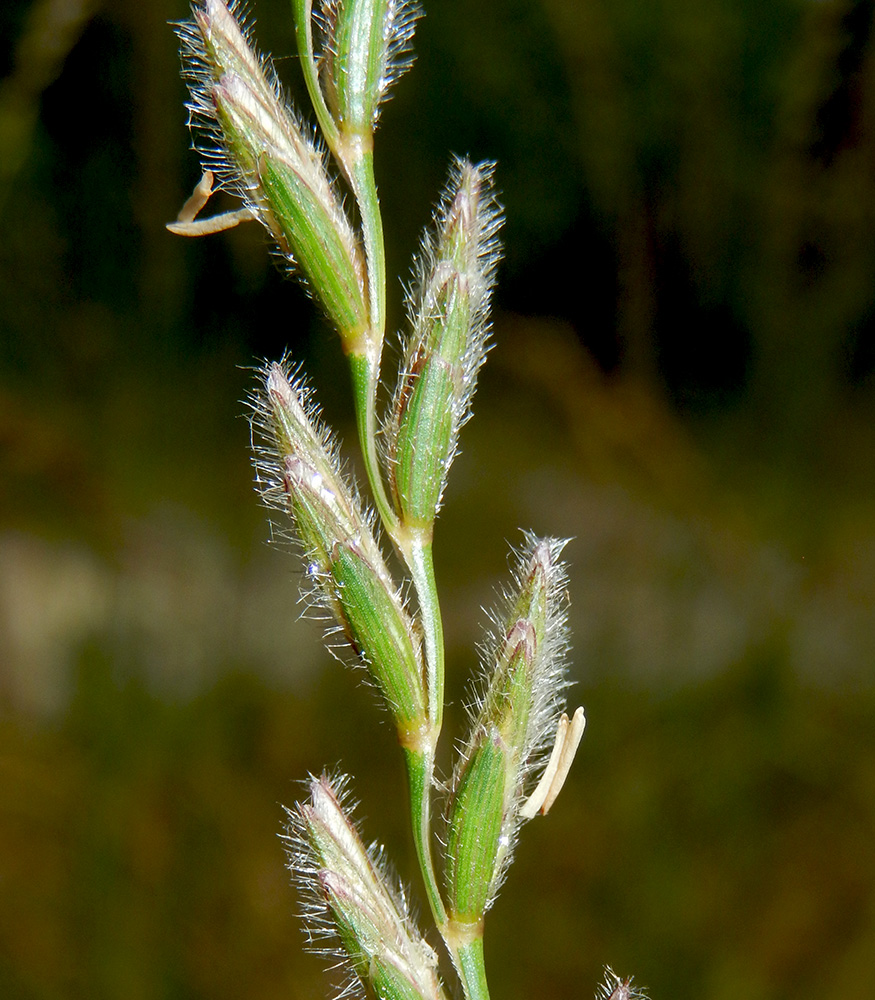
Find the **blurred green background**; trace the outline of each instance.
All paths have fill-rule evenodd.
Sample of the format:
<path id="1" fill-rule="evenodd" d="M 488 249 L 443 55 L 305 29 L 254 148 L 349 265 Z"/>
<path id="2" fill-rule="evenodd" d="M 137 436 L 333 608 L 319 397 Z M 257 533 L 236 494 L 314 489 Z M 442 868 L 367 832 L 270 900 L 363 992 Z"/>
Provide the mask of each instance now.
<path id="1" fill-rule="evenodd" d="M 833 1000 L 875 996 L 875 4 L 813 0 L 432 0 L 417 32 L 418 61 L 386 107 L 377 150 L 391 273 L 403 276 L 445 172 L 449 151 L 496 159 L 507 219 L 494 345 L 440 519 L 437 556 L 449 641 L 449 735 L 456 733 L 483 615 L 519 527 L 571 537 L 574 702 L 585 703 L 590 724 L 571 780 L 551 815 L 526 827 L 515 867 L 487 925 L 487 957 L 496 1000 L 591 996 L 603 961 L 649 985 L 654 1000 Z M 338 344 L 300 290 L 279 272 L 254 226 L 193 242 L 164 232 L 200 174 L 187 134 L 172 21 L 187 13 L 178 0 L 5 0 L 0 7 L 0 993 L 4 1000 L 326 997 L 324 962 L 305 954 L 277 831 L 305 773 L 340 763 L 354 773 L 367 835 L 386 841 L 403 877 L 417 886 L 404 820 L 399 757 L 373 697 L 323 651 L 315 623 L 298 621 L 294 557 L 265 545 L 267 523 L 252 494 L 244 400 L 256 361 L 289 350 L 308 367 L 328 416 L 352 445 L 347 378 Z M 294 95 L 301 96 L 287 3 L 257 0 L 257 37 Z M 400 326 L 400 281 L 392 282 L 392 326 Z"/>

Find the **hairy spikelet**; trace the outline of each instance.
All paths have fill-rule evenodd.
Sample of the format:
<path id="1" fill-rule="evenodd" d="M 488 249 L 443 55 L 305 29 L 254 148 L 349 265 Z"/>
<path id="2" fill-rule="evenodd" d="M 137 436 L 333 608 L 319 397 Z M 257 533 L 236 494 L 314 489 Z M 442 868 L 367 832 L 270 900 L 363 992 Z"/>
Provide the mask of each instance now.
<path id="1" fill-rule="evenodd" d="M 604 970 L 604 979 L 598 986 L 595 996 L 596 1000 L 647 1000 L 646 992 L 640 988 L 633 985 L 633 977 L 621 978 L 607 965 Z"/>
<path id="2" fill-rule="evenodd" d="M 412 38 L 422 8 L 413 0 L 324 0 L 313 13 L 319 51 L 314 53 L 320 68 L 320 83 L 340 129 L 369 130 L 377 124 L 381 106 L 390 95 L 391 88 L 413 63 Z"/>
<path id="3" fill-rule="evenodd" d="M 178 26 L 184 75 L 190 89 L 189 122 L 204 164 L 219 178 L 221 185 L 239 196 L 253 215 L 270 231 L 280 252 L 323 306 L 345 341 L 355 341 L 367 324 L 364 253 L 327 168 L 325 150 L 286 101 L 271 64 L 260 57 L 250 43 L 249 32 L 237 22 L 237 5 L 228 6 L 221 0 L 201 0 L 192 6 L 192 19 Z"/>
<path id="4" fill-rule="evenodd" d="M 402 739 L 414 736 L 424 723 L 426 693 L 419 632 L 387 568 L 375 536 L 372 516 L 365 513 L 356 491 L 343 474 L 336 444 L 321 421 L 310 392 L 299 375 L 293 375 L 286 364 L 267 364 L 260 374 L 261 389 L 252 396 L 251 405 L 257 488 L 265 505 L 291 515 L 305 559 L 308 603 L 329 613 L 358 659 L 383 694 Z"/>
<path id="5" fill-rule="evenodd" d="M 293 112 L 284 95 L 272 62 L 259 54 L 252 43 L 242 4 L 235 2 L 226 4 L 220 0 L 204 0 L 192 5 L 192 18 L 176 24 L 176 32 L 181 44 L 182 74 L 189 88 L 190 98 L 186 105 L 197 152 L 224 186 L 249 202 L 254 211 L 259 209 L 258 199 L 250 200 L 253 193 L 252 179 L 243 175 L 227 145 L 228 138 L 217 112 L 214 90 L 224 77 L 245 81 L 256 109 L 277 144 L 293 143 L 298 144 L 298 154 L 308 158 L 315 157 L 324 163 L 324 154 Z"/>
<path id="6" fill-rule="evenodd" d="M 289 531 L 287 519 L 290 514 L 286 481 L 286 452 L 278 439 L 277 410 L 272 398 L 278 395 L 295 415 L 294 428 L 298 451 L 312 455 L 320 466 L 332 469 L 332 477 L 344 481 L 344 489 L 341 494 L 347 508 L 345 518 L 348 535 L 352 538 L 359 530 L 360 523 L 367 528 L 363 543 L 376 546 L 374 514 L 362 502 L 355 482 L 346 472 L 337 439 L 324 422 L 312 388 L 304 376 L 300 365 L 294 366 L 286 354 L 279 362 L 268 362 L 256 371 L 257 387 L 247 398 L 256 489 L 263 504 L 271 513 L 284 515 L 281 519 L 271 518 L 272 534 L 277 541 L 289 541 L 301 547 L 305 560 L 309 554 L 300 535 Z M 318 574 L 320 567 L 308 567 L 308 573 Z"/>
<path id="7" fill-rule="evenodd" d="M 489 346 L 491 294 L 500 253 L 497 235 L 502 219 L 493 186 L 494 164 L 455 159 L 451 168 L 449 181 L 435 215 L 435 228 L 424 235 L 406 300 L 409 331 L 402 348 L 402 360 L 394 400 L 384 426 L 384 457 L 396 506 L 403 519 L 415 526 L 428 526 L 439 510 L 449 469 L 456 453 L 459 431 L 468 418 L 477 378 Z"/>
<path id="8" fill-rule="evenodd" d="M 346 972 L 346 990 L 351 994 L 443 1000 L 444 995 L 436 972 L 437 958 L 415 926 L 408 911 L 404 892 L 387 869 L 382 850 L 375 845 L 365 847 L 353 822 L 346 776 L 310 777 L 308 800 L 287 811 L 288 823 L 284 837 L 289 869 L 300 890 L 305 931 L 312 949 L 334 957 Z"/>
<path id="9" fill-rule="evenodd" d="M 471 726 L 475 727 L 490 709 L 492 673 L 499 651 L 518 606 L 519 596 L 525 585 L 527 574 L 535 560 L 544 569 L 547 613 L 535 659 L 532 688 L 533 699 L 521 761 L 521 784 L 519 795 L 523 797 L 543 767 L 551 750 L 557 719 L 565 703 L 565 693 L 570 685 L 567 675 L 567 662 L 569 653 L 567 571 L 561 554 L 568 543 L 567 539 L 540 538 L 532 532 L 524 531 L 522 544 L 512 551 L 511 581 L 501 591 L 495 607 L 488 612 L 489 625 L 486 637 L 480 645 L 481 672 L 474 682 L 474 692 L 467 706 Z"/>
<path id="10" fill-rule="evenodd" d="M 395 393 L 382 380 L 387 314 L 387 265 L 374 161 L 374 137 L 382 105 L 412 61 L 412 41 L 420 0 L 291 0 L 299 63 L 317 127 L 311 130 L 283 95 L 274 67 L 254 49 L 239 0 L 191 0 L 191 19 L 177 27 L 188 90 L 189 125 L 206 170 L 169 230 L 184 236 L 204 236 L 253 218 L 259 220 L 338 331 L 351 370 L 357 432 L 377 516 L 371 513 L 344 467 L 337 441 L 322 419 L 311 390 L 288 357 L 264 365 L 248 401 L 257 492 L 272 515 L 272 540 L 293 540 L 305 562 L 302 599 L 310 615 L 324 621 L 329 650 L 346 649 L 380 692 L 392 716 L 406 769 L 414 846 L 428 904 L 465 998 L 488 1000 L 483 950 L 485 918 L 504 880 L 523 821 L 548 812 L 562 788 L 587 723 L 581 707 L 570 718 L 561 710 L 567 682 L 567 589 L 562 540 L 525 534 L 481 652 L 483 668 L 468 709 L 469 731 L 446 786 L 443 834 L 434 830 L 432 797 L 443 717 L 446 655 L 433 552 L 435 522 L 490 341 L 490 306 L 499 258 L 502 214 L 494 186 L 495 164 L 453 157 L 446 186 L 420 246 L 405 299 L 406 326 Z M 340 995 L 382 1000 L 447 1000 L 437 972 L 437 957 L 418 930 L 379 846 L 364 844 L 352 816 L 345 775 L 310 776 L 306 798 L 288 810 L 283 838 L 311 949 L 329 956 L 346 977 Z M 644 1000 L 642 993 L 607 969 L 596 1000 Z M 212 194 L 214 178 L 244 203 L 231 212 L 197 219 Z M 397 587 L 381 550 L 378 527 L 387 533 L 405 581 Z"/>
<path id="11" fill-rule="evenodd" d="M 447 861 L 446 876 L 449 912 L 460 923 L 478 921 L 492 904 L 507 872 L 523 817 L 520 808 L 531 775 L 541 768 L 553 738 L 565 686 L 566 628 L 566 576 L 560 557 L 565 542 L 553 539 L 539 539 L 527 533 L 524 546 L 517 552 L 512 582 L 503 599 L 500 609 L 493 613 L 493 635 L 484 650 L 484 674 L 470 709 L 470 733 L 462 747 L 452 781 L 447 822 Z"/>

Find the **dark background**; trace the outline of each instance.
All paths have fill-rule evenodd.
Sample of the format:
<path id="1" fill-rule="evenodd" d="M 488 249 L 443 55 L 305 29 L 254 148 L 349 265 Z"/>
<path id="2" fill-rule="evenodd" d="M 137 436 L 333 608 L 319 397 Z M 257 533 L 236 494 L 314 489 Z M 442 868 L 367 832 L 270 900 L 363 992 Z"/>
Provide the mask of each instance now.
<path id="1" fill-rule="evenodd" d="M 507 220 L 492 350 L 439 522 L 437 557 L 449 642 L 449 734 L 456 733 L 483 615 L 520 527 L 571 537 L 574 702 L 585 703 L 590 725 L 571 779 L 551 815 L 526 827 L 515 865 L 487 924 L 487 958 L 495 1000 L 591 996 L 602 962 L 638 977 L 656 1000 L 840 1000 L 875 996 L 875 158 L 875 4 L 821 0 L 432 0 L 417 32 L 417 62 L 386 107 L 376 149 L 391 273 L 402 277 L 444 177 L 449 151 L 496 159 Z M 328 416 L 354 454 L 347 375 L 337 340 L 295 284 L 280 273 L 254 225 L 194 242 L 164 231 L 200 174 L 185 125 L 176 40 L 167 23 L 187 13 L 174 1 L 5 0 L 0 12 L 0 996 L 12 999 L 300 998 L 329 996 L 321 960 L 305 955 L 277 832 L 306 772 L 339 763 L 354 775 L 367 837 L 381 838 L 416 892 L 398 753 L 373 697 L 323 651 L 316 624 L 297 621 L 294 556 L 266 547 L 267 524 L 252 492 L 244 400 L 257 362 L 289 350 L 306 364 Z M 287 3 L 259 0 L 256 37 L 303 105 Z M 400 280 L 391 281 L 391 326 L 400 326 Z"/>

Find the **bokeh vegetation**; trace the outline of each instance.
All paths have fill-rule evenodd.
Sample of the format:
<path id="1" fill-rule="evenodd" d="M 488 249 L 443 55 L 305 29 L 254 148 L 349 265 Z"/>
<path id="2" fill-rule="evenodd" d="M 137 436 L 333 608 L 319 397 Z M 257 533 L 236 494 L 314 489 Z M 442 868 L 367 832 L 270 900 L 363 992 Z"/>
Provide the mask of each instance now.
<path id="1" fill-rule="evenodd" d="M 449 629 L 450 691 L 457 720 L 480 618 L 519 526 L 570 536 L 576 693 L 591 720 L 573 775 L 553 813 L 526 829 L 518 860 L 491 918 L 486 951 L 498 998 L 589 996 L 603 961 L 646 982 L 657 1000 L 875 996 L 875 82 L 875 3 L 828 0 L 534 0 L 432 2 L 417 34 L 418 62 L 384 112 L 377 166 L 388 225 L 390 267 L 402 275 L 453 151 L 497 159 L 507 218 L 495 341 L 439 524 L 438 571 Z M 297 286 L 279 274 L 254 226 L 196 242 L 163 231 L 199 175 L 185 127 L 175 39 L 166 23 L 187 13 L 177 0 L 11 0 L 0 7 L 0 972 L 3 998 L 306 998 L 326 995 L 320 961 L 304 955 L 276 833 L 298 778 L 332 760 L 353 767 L 369 835 L 386 840 L 408 879 L 415 872 L 400 807 L 404 779 L 374 703 L 321 649 L 316 625 L 297 621 L 292 558 L 263 546 L 267 531 L 252 492 L 242 403 L 253 362 L 289 349 L 306 363 L 333 423 L 350 427 L 341 349 Z M 258 0 L 258 40 L 301 99 L 286 5 Z"/>

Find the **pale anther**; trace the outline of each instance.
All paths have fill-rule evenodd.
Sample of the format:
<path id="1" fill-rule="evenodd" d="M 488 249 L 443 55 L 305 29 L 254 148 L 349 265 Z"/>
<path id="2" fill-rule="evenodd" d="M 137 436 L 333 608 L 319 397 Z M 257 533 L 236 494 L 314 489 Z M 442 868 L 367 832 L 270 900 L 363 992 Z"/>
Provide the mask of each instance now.
<path id="1" fill-rule="evenodd" d="M 206 170 L 190 196 L 181 208 L 176 220 L 177 222 L 186 223 L 192 222 L 207 203 L 212 193 L 212 187 L 214 176 L 212 171 Z"/>
<path id="2" fill-rule="evenodd" d="M 248 208 L 239 209 L 201 220 L 196 221 L 196 217 L 207 203 L 212 193 L 213 172 L 205 171 L 192 194 L 183 205 L 175 222 L 167 224 L 166 228 L 175 234 L 192 237 L 212 234 L 232 228 L 240 223 L 255 218 Z"/>
<path id="3" fill-rule="evenodd" d="M 520 809 L 520 815 L 525 819 L 531 819 L 535 816 L 545 800 L 554 779 L 569 726 L 569 720 L 566 713 L 562 713 L 558 722 L 556 735 L 550 758 L 538 785 Z"/>
<path id="4" fill-rule="evenodd" d="M 531 819 L 539 812 L 545 816 L 562 789 L 582 738 L 586 722 L 583 707 L 578 707 L 571 721 L 564 712 L 559 720 L 554 745 L 545 771 L 537 787 L 520 809 L 520 815 L 525 819 Z"/>

